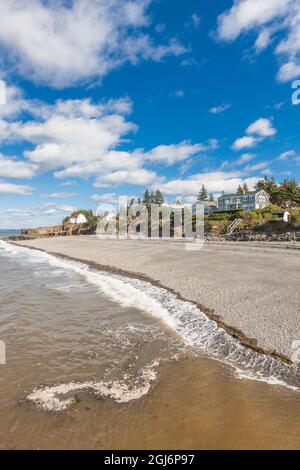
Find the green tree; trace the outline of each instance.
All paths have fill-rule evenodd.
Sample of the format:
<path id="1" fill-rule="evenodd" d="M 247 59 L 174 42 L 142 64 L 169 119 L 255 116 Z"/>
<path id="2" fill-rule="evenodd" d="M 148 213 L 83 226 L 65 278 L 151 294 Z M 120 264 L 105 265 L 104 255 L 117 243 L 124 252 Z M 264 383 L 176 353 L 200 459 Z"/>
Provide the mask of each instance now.
<path id="1" fill-rule="evenodd" d="M 164 202 L 164 198 L 160 190 L 158 188 L 155 193 L 155 204 L 159 205 L 160 207 Z"/>
<path id="2" fill-rule="evenodd" d="M 128 204 L 127 210 L 128 209 L 134 205 L 135 201 L 134 197 L 133 199 L 132 197 L 130 201 Z"/>
<path id="3" fill-rule="evenodd" d="M 280 184 L 277 197 L 278 198 L 278 202 L 281 206 L 286 207 L 294 207 L 299 205 L 300 203 L 300 189 L 299 185 L 294 178 L 290 180 L 286 179 Z"/>
<path id="4" fill-rule="evenodd" d="M 249 189 L 246 183 L 244 183 L 242 188 L 244 192 L 245 193 L 249 192 Z"/>
<path id="5" fill-rule="evenodd" d="M 208 199 L 208 193 L 206 188 L 203 183 L 202 186 L 197 198 L 198 201 L 200 202 L 207 201 Z"/>
<path id="6" fill-rule="evenodd" d="M 239 185 L 237 189 L 236 194 L 240 195 L 245 193 L 244 192 L 244 191 L 241 185 Z"/>
<path id="7" fill-rule="evenodd" d="M 268 176 L 264 176 L 264 178 L 258 181 L 255 186 L 255 189 L 260 190 L 264 190 L 270 194 L 271 195 L 274 191 L 278 190 L 278 186 L 276 182 L 275 181 L 274 177 L 270 178 Z"/>
<path id="8" fill-rule="evenodd" d="M 145 204 L 148 210 L 149 210 L 149 209 L 151 205 L 151 195 L 148 189 L 146 189 L 144 193 L 143 200 L 142 199 L 143 204 Z"/>
<path id="9" fill-rule="evenodd" d="M 298 183 L 295 179 L 286 179 L 278 185 L 273 177 L 269 179 L 266 175 L 263 179 L 258 181 L 255 188 L 259 190 L 265 190 L 269 195 L 271 204 L 278 205 L 282 207 L 294 207 L 300 205 L 300 187 Z"/>
<path id="10" fill-rule="evenodd" d="M 213 193 L 210 193 L 209 200 L 210 202 L 214 202 L 214 197 Z"/>

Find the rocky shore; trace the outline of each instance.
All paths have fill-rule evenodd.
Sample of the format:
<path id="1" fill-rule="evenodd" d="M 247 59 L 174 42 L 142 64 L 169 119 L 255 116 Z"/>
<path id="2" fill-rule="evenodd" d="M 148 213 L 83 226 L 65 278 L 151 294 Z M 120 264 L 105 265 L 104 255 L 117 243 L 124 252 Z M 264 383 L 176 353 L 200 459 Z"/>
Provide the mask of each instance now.
<path id="1" fill-rule="evenodd" d="M 67 236 L 78 235 L 86 235 L 95 233 L 95 226 L 87 224 L 68 224 L 64 225 L 60 225 L 45 227 L 26 229 L 21 230 L 21 235 L 16 235 L 10 236 L 9 239 L 13 241 L 24 240 L 31 240 L 41 238 L 46 238 Z"/>

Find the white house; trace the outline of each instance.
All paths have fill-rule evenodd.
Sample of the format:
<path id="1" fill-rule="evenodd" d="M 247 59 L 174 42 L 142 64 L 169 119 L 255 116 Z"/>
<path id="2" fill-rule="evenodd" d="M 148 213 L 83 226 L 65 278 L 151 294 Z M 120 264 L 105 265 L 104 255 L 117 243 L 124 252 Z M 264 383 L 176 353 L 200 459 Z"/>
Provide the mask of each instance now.
<path id="1" fill-rule="evenodd" d="M 80 213 L 75 213 L 77 214 L 73 214 L 71 218 L 70 216 L 70 223 L 75 224 L 82 224 L 87 222 L 87 220 L 84 214 Z"/>
<path id="2" fill-rule="evenodd" d="M 218 211 L 240 209 L 247 210 L 262 209 L 266 207 L 270 204 L 270 200 L 269 196 L 267 192 L 263 190 L 258 190 L 254 191 L 250 191 L 243 194 L 225 194 L 218 198 Z"/>
<path id="3" fill-rule="evenodd" d="M 283 211 L 281 212 L 276 212 L 272 213 L 272 215 L 282 221 L 287 223 L 290 222 L 291 218 L 291 216 L 289 212 L 287 211 Z"/>

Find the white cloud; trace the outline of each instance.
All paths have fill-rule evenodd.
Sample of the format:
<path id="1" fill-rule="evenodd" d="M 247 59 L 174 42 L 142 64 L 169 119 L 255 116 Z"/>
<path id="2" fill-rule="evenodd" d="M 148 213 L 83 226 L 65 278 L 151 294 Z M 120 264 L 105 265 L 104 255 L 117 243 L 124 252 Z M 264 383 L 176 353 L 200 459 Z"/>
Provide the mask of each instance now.
<path id="1" fill-rule="evenodd" d="M 289 150 L 291 151 L 287 151 L 280 154 L 277 158 L 277 160 L 284 161 L 290 159 L 288 158 L 296 157 L 297 154 L 296 153 L 294 150 Z"/>
<path id="2" fill-rule="evenodd" d="M 15 157 L 13 158 L 11 157 L 7 157 L 0 153 L 0 177 L 4 178 L 25 179 L 30 179 L 36 174 L 38 166 L 24 161 L 19 160 Z"/>
<path id="3" fill-rule="evenodd" d="M 78 195 L 76 194 L 78 193 L 64 192 L 55 192 L 53 193 L 44 195 L 46 196 L 44 197 L 48 197 L 52 199 L 61 199 L 72 198 Z"/>
<path id="4" fill-rule="evenodd" d="M 97 203 L 110 203 L 114 204 L 118 202 L 119 200 L 119 195 L 113 192 L 109 193 L 105 193 L 101 195 L 99 195 L 95 194 L 91 196 L 91 200 Z"/>
<path id="5" fill-rule="evenodd" d="M 217 193 L 223 190 L 226 192 L 236 191 L 237 186 L 246 182 L 249 188 L 252 189 L 260 177 L 243 178 L 241 172 L 224 172 L 220 171 L 218 172 L 209 172 L 196 174 L 184 179 L 176 179 L 164 183 L 160 183 L 159 186 L 163 194 L 170 195 L 194 196 L 198 194 L 201 188 L 202 184 L 204 184 L 209 193 Z"/>
<path id="6" fill-rule="evenodd" d="M 172 165 L 179 162 L 183 161 L 207 149 L 203 144 L 193 144 L 189 141 L 183 141 L 178 144 L 164 145 L 160 145 L 149 151 L 144 153 L 144 157 L 145 159 L 154 163 L 164 163 L 168 165 Z"/>
<path id="7" fill-rule="evenodd" d="M 88 99 L 60 100 L 51 105 L 41 102 L 26 102 L 22 95 L 22 106 L 15 106 L 14 111 L 10 118 L 0 120 L 0 134 L 3 142 L 17 141 L 22 143 L 25 147 L 23 154 L 26 160 L 15 160 L 11 158 L 0 158 L 0 177 L 31 177 L 36 174 L 48 171 L 54 171 L 54 176 L 59 179 L 88 178 L 92 176 L 96 177 L 95 186 L 100 187 L 116 186 L 125 183 L 129 184 L 150 185 L 157 177 L 156 172 L 146 167 L 154 164 L 173 165 L 190 159 L 200 153 L 217 147 L 218 143 L 216 139 L 212 139 L 205 145 L 185 140 L 176 144 L 160 145 L 150 150 L 138 149 L 127 151 L 119 150 L 120 146 L 128 136 L 136 130 L 136 125 L 128 120 L 127 114 L 132 111 L 132 102 L 127 98 L 123 98 L 95 103 Z M 24 119 L 22 114 L 24 109 L 28 111 Z M 31 114 L 28 120 L 28 112 Z"/>
<path id="8" fill-rule="evenodd" d="M 245 148 L 251 148 L 255 146 L 259 142 L 263 139 L 274 135 L 278 132 L 273 126 L 272 128 L 272 123 L 269 119 L 261 118 L 256 121 L 250 124 L 246 130 L 247 135 L 237 139 L 233 144 L 232 148 L 237 151 Z"/>
<path id="9" fill-rule="evenodd" d="M 219 143 L 217 139 L 216 138 L 212 138 L 210 139 L 209 140 L 209 146 L 211 150 L 215 150 L 219 148 Z"/>
<path id="10" fill-rule="evenodd" d="M 235 162 L 239 165 L 242 165 L 249 162 L 250 161 L 255 158 L 255 156 L 254 154 L 246 153 L 242 155 L 241 156 L 237 162 Z"/>
<path id="11" fill-rule="evenodd" d="M 152 0 L 71 0 L 66 3 L 58 0 L 47 1 L 39 0 L 5 0 L 0 3 L 0 44 L 5 52 L 7 64 L 20 74 L 37 82 L 58 87 L 68 86 L 87 79 L 103 77 L 111 70 L 127 62 L 137 63 L 141 59 L 159 61 L 169 55 L 181 55 L 187 50 L 173 38 L 166 44 L 154 44 L 151 38 L 143 31 L 150 23 L 150 19 L 147 15 L 147 9 Z"/>
<path id="12" fill-rule="evenodd" d="M 156 173 L 147 169 L 141 168 L 142 169 L 132 170 L 133 171 L 123 170 L 117 171 L 106 174 L 97 177 L 93 185 L 96 188 L 104 188 L 114 186 L 118 186 L 123 184 L 127 184 L 145 186 L 149 185 L 154 182 L 157 178 Z"/>
<path id="13" fill-rule="evenodd" d="M 78 186 L 78 182 L 75 180 L 66 180 L 68 181 L 64 181 L 60 183 L 61 186 L 66 187 Z"/>
<path id="14" fill-rule="evenodd" d="M 212 114 L 219 114 L 224 112 L 232 106 L 229 104 L 224 104 L 222 105 L 213 107 L 208 111 Z"/>
<path id="15" fill-rule="evenodd" d="M 282 56 L 285 62 L 281 67 L 278 73 L 278 77 L 279 81 L 285 82 L 290 80 L 299 76 L 300 72 L 300 6 L 299 1 L 291 0 L 235 0 L 232 8 L 221 15 L 218 20 L 218 35 L 221 40 L 230 41 L 235 40 L 240 34 L 255 30 L 258 35 L 255 44 L 255 48 L 259 52 L 269 46 L 272 41 L 274 36 L 278 34 L 279 42 L 275 50 L 276 54 Z"/>
<path id="16" fill-rule="evenodd" d="M 7 194 L 26 195 L 31 195 L 33 190 L 33 188 L 29 186 L 23 185 L 19 185 L 8 183 L 1 182 L 0 185 L 0 194 L 4 195 Z"/>
<path id="17" fill-rule="evenodd" d="M 51 202 L 43 205 L 24 208 L 18 208 L 0 209 L 0 228 L 14 228 L 19 229 L 29 227 L 35 227 L 48 226 L 60 224 L 66 215 L 74 212 L 77 208 L 73 206 Z"/>
<path id="18" fill-rule="evenodd" d="M 249 125 L 249 126 L 246 131 L 247 134 L 254 134 L 263 137 L 269 137 L 274 135 L 278 132 L 277 131 L 273 126 L 272 128 L 272 124 L 270 120 L 265 118 L 261 118 L 256 121 Z"/>
<path id="19" fill-rule="evenodd" d="M 251 148 L 255 146 L 257 144 L 258 140 L 255 138 L 251 136 L 245 136 L 240 138 L 239 138 L 233 143 L 232 148 L 235 150 L 240 150 L 246 148 Z"/>
<path id="20" fill-rule="evenodd" d="M 27 161 L 27 170 L 32 169 L 43 171 L 68 167 L 78 162 L 91 162 L 92 160 L 103 159 L 107 152 L 120 144 L 124 136 L 136 129 L 135 125 L 127 120 L 125 114 L 131 111 L 131 102 L 127 99 L 116 100 L 94 104 L 89 100 L 75 100 L 59 101 L 55 104 L 50 106 L 43 104 L 41 106 L 42 111 L 31 120 L 10 122 L 6 120 L 0 121 L 0 135 L 3 141 L 18 140 L 23 141 L 35 148 L 23 151 Z M 118 164 L 121 154 L 117 160 L 116 155 L 110 155 L 110 161 Z M 111 165 L 109 169 L 115 169 Z"/>
<path id="21" fill-rule="evenodd" d="M 245 167 L 245 171 L 249 172 L 253 172 L 264 169 L 268 166 L 270 162 L 266 161 L 267 162 L 262 162 L 252 165 L 248 165 Z"/>
<path id="22" fill-rule="evenodd" d="M 198 29 L 200 25 L 201 21 L 201 17 L 195 13 L 193 14 L 192 14 L 191 18 L 194 29 Z"/>
<path id="23" fill-rule="evenodd" d="M 95 203 L 114 204 L 118 204 L 119 202 L 119 198 L 123 196 L 114 192 L 109 192 L 111 193 L 105 193 L 100 195 L 96 194 L 95 194 L 91 196 L 91 200 L 95 202 Z M 126 199 L 129 201 L 133 198 L 135 199 L 136 197 L 131 195 L 131 196 L 126 195 L 124 196 L 128 198 Z"/>
<path id="24" fill-rule="evenodd" d="M 235 40 L 242 32 L 247 31 L 255 27 L 266 24 L 276 18 L 277 16 L 285 14 L 290 0 L 235 0 L 231 9 L 220 16 L 218 20 L 218 33 L 220 38 L 226 40 Z"/>
<path id="25" fill-rule="evenodd" d="M 283 64 L 280 69 L 278 73 L 278 77 L 279 81 L 283 82 L 287 82 L 294 79 L 294 78 L 298 78 L 300 75 L 300 63 L 290 62 L 286 62 L 288 63 Z M 299 49 L 300 51 L 300 46 Z"/>

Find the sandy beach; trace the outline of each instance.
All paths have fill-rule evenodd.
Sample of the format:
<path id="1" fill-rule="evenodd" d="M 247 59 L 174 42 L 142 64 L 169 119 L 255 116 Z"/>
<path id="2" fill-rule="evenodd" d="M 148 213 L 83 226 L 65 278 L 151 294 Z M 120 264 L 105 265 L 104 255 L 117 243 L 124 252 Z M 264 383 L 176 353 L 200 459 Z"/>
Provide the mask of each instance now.
<path id="1" fill-rule="evenodd" d="M 70 257 L 97 264 L 104 269 L 113 269 L 126 272 L 138 277 L 145 277 L 175 292 L 184 299 L 197 303 L 209 315 L 216 319 L 235 336 L 240 337 L 242 341 L 256 348 L 293 359 L 293 341 L 300 340 L 300 294 L 299 290 L 300 280 L 300 246 L 284 244 L 280 245 L 241 243 L 206 243 L 202 251 L 186 251 L 182 243 L 132 240 L 118 241 L 99 241 L 96 236 L 77 236 L 75 237 L 61 237 L 18 242 L 20 245 L 43 250 L 49 253 Z"/>

